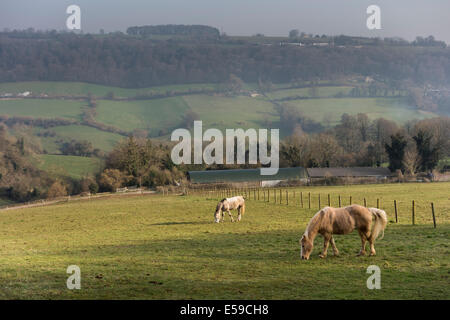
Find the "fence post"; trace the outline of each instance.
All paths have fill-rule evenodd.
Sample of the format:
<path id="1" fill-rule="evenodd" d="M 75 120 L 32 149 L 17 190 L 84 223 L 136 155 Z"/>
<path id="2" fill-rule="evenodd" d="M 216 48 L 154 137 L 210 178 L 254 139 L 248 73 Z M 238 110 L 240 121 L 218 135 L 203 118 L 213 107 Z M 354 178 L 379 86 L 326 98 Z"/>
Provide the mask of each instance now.
<path id="1" fill-rule="evenodd" d="M 257 193 L 257 198 L 259 202 L 260 199 L 260 188 L 258 188 Z"/>
<path id="2" fill-rule="evenodd" d="M 415 200 L 412 200 L 412 225 L 415 225 Z"/>
<path id="3" fill-rule="evenodd" d="M 282 204 L 282 190 L 281 189 L 279 190 L 280 196 L 280 204 Z"/>
<path id="4" fill-rule="evenodd" d="M 341 197 L 342 196 L 338 195 L 339 207 L 341 207 Z"/>
<path id="5" fill-rule="evenodd" d="M 308 199 L 309 209 L 311 209 L 311 194 L 309 191 L 308 195 Z"/>
<path id="6" fill-rule="evenodd" d="M 364 207 L 367 207 L 367 202 L 365 197 L 364 200 Z"/>
<path id="7" fill-rule="evenodd" d="M 300 192 L 301 207 L 302 209 L 303 207 L 303 199 L 302 192 Z"/>
<path id="8" fill-rule="evenodd" d="M 319 211 L 321 207 L 321 196 L 319 192 L 318 199 L 318 201 Z"/>
<path id="9" fill-rule="evenodd" d="M 275 205 L 277 201 L 276 198 L 276 191 L 274 188 L 274 201 Z"/>
<path id="10" fill-rule="evenodd" d="M 328 205 L 330 208 L 331 204 L 330 193 L 329 195 L 328 193 Z"/>
<path id="11" fill-rule="evenodd" d="M 349 205 L 352 205 L 352 197 L 350 194 L 349 203 L 350 201 Z"/>
<path id="12" fill-rule="evenodd" d="M 432 213 L 434 228 L 436 228 L 436 224 L 435 213 L 434 208 L 434 204 L 432 201 L 431 205 Z"/>
<path id="13" fill-rule="evenodd" d="M 289 204 L 289 197 L 288 199 L 289 193 L 288 195 L 288 190 L 286 190 L 286 202 L 288 206 Z"/>
<path id="14" fill-rule="evenodd" d="M 398 223 L 398 215 L 397 202 L 398 201 L 394 200 L 394 204 L 395 216 L 396 223 Z"/>
<path id="15" fill-rule="evenodd" d="M 378 197 L 377 199 L 377 209 L 381 208 L 380 207 L 380 202 Z"/>

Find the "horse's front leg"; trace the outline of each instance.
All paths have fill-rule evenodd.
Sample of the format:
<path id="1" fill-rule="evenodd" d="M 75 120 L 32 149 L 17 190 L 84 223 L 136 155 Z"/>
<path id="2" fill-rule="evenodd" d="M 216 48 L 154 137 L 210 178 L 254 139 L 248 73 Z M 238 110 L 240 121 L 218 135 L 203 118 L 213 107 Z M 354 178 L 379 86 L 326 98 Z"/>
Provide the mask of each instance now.
<path id="1" fill-rule="evenodd" d="M 233 218 L 230 210 L 227 210 L 228 213 L 232 223 L 233 221 L 234 223 L 234 219 Z"/>
<path id="2" fill-rule="evenodd" d="M 324 240 L 324 245 L 323 252 L 318 256 L 321 258 L 326 258 L 327 254 L 327 250 L 329 245 L 330 239 L 332 238 L 331 234 L 323 234 Z"/>
<path id="3" fill-rule="evenodd" d="M 339 255 L 339 251 L 336 246 L 333 236 L 331 236 L 331 243 L 333 250 L 334 255 L 337 256 Z"/>

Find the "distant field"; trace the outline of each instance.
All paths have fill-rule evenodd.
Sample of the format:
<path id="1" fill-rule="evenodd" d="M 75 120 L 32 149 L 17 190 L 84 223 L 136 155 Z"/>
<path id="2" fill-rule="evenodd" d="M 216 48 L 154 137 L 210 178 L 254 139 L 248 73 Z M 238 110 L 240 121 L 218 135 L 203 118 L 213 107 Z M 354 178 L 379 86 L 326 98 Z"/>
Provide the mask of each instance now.
<path id="1" fill-rule="evenodd" d="M 122 102 L 101 100 L 97 108 L 97 115 L 96 120 L 103 123 L 114 126 L 123 130 L 130 131 L 137 129 L 145 129 L 155 134 L 161 129 L 168 129 L 178 124 L 182 119 L 184 115 L 189 108 L 181 97 L 172 97 L 170 98 Z"/>
<path id="2" fill-rule="evenodd" d="M 169 90 L 176 92 L 186 92 L 190 89 L 214 89 L 218 86 L 215 84 L 186 84 L 176 85 L 158 86 L 147 88 L 134 89 L 106 86 L 86 83 L 74 82 L 19 82 L 15 83 L 0 83 L 0 93 L 19 93 L 27 91 L 30 91 L 34 94 L 38 94 L 42 93 L 54 95 L 81 95 L 85 96 L 90 93 L 95 96 L 100 97 L 105 97 L 108 93 L 113 92 L 116 97 L 133 97 L 138 94 L 161 93 L 165 93 Z"/>
<path id="3" fill-rule="evenodd" d="M 359 113 L 366 113 L 370 119 L 383 118 L 391 120 L 401 124 L 409 120 L 418 119 L 424 119 L 433 117 L 438 115 L 428 112 L 424 112 L 408 106 L 403 98 L 330 98 L 326 99 L 296 100 L 284 102 L 288 105 L 294 106 L 303 112 L 304 115 L 319 122 L 325 123 L 325 118 L 328 117 L 331 125 L 339 124 L 342 114 L 346 113 L 351 115 L 355 115 Z"/>
<path id="4" fill-rule="evenodd" d="M 164 196 L 156 195 L 77 201 L 44 207 L 4 211 L 0 215 L 0 299 L 309 299 L 448 299 L 450 295 L 449 279 L 450 253 L 450 206 L 448 200 L 449 183 L 403 184 L 299 188 L 295 200 L 291 191 L 290 205 L 269 203 L 248 199 L 245 213 L 241 222 L 232 224 L 227 217 L 224 223 L 214 224 L 212 214 L 219 198 L 195 196 Z M 325 199 L 330 192 L 334 204 L 338 195 L 353 195 L 354 202 L 361 202 L 363 197 L 369 197 L 369 205 L 374 205 L 376 197 L 382 197 L 382 207 L 386 209 L 389 222 L 383 239 L 376 242 L 377 256 L 355 257 L 361 245 L 358 233 L 334 236 L 341 255 L 335 258 L 330 251 L 327 259 L 320 259 L 318 255 L 322 246 L 322 237 L 317 237 L 310 261 L 301 261 L 298 242 L 309 220 L 318 209 L 300 208 L 298 200 L 299 191 L 312 192 L 315 198 L 320 191 Z M 81 270 L 81 290 L 68 290 L 65 285 L 68 277 L 66 270 L 69 265 L 78 265 Z M 381 268 L 381 290 L 369 290 L 365 284 L 369 275 L 366 271 L 371 264 Z M 417 225 L 411 226 L 409 202 L 415 198 L 419 204 Z M 393 223 L 392 199 L 401 201 L 399 224 Z M 429 201 L 436 202 L 438 227 L 432 228 Z"/>
<path id="5" fill-rule="evenodd" d="M 202 95 L 183 96 L 188 106 L 199 115 L 205 127 L 212 127 L 220 129 L 231 128 L 250 128 L 271 127 L 264 124 L 267 121 L 273 123 L 278 123 L 279 118 L 275 113 L 271 103 L 261 98 L 253 98 L 244 96 L 232 97 L 207 96 Z"/>
<path id="6" fill-rule="evenodd" d="M 42 149 L 51 154 L 56 154 L 60 153 L 60 145 L 59 140 L 70 141 L 73 139 L 80 141 L 86 140 L 92 143 L 93 148 L 97 148 L 103 151 L 108 152 L 112 150 L 117 143 L 119 141 L 125 137 L 118 134 L 102 131 L 92 127 L 80 125 L 71 125 L 67 126 L 58 126 L 45 129 L 37 127 L 33 128 L 33 132 L 35 135 L 47 132 L 54 132 L 56 135 L 52 137 L 47 137 L 41 136 L 36 138 L 41 142 Z"/>
<path id="7" fill-rule="evenodd" d="M 40 155 L 38 161 L 37 159 L 37 164 L 39 168 L 50 173 L 54 175 L 61 176 L 67 176 L 76 179 L 80 179 L 84 176 L 91 176 L 97 173 L 100 169 L 102 165 L 102 161 L 98 158 L 80 157 L 76 156 L 54 155 Z"/>
<path id="8" fill-rule="evenodd" d="M 63 118 L 79 120 L 81 119 L 82 108 L 87 104 L 84 102 L 68 100 L 48 99 L 17 99 L 15 100 L 0 100 L 0 115 L 19 116 L 25 116 L 37 118 Z"/>
<path id="9" fill-rule="evenodd" d="M 292 89 L 289 89 L 273 91 L 266 94 L 271 99 L 282 99 L 288 97 L 300 96 L 303 97 L 311 97 L 311 88 L 296 88 Z M 346 95 L 351 91 L 352 87 L 346 86 L 331 86 L 327 87 L 316 87 L 316 97 L 327 98 L 333 97 L 339 93 Z"/>

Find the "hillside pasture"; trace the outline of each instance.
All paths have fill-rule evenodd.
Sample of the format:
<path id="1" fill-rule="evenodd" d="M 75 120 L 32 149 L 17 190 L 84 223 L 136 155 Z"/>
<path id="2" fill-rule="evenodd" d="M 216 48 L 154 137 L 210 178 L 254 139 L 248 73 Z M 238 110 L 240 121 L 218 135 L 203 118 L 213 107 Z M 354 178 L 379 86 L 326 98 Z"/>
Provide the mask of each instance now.
<path id="1" fill-rule="evenodd" d="M 245 129 L 252 128 L 271 127 L 276 128 L 275 124 L 279 122 L 279 117 L 275 112 L 272 104 L 264 99 L 260 97 L 253 98 L 245 96 L 228 97 L 218 96 L 193 95 L 182 97 L 191 110 L 198 114 L 203 123 L 204 127 L 208 127 L 217 128 L 221 130 L 228 128 L 241 128 Z"/>
<path id="2" fill-rule="evenodd" d="M 296 201 L 292 200 L 289 205 L 270 203 L 248 199 L 246 211 L 240 223 L 230 223 L 227 216 L 224 223 L 213 224 L 213 212 L 218 199 L 215 195 L 163 196 L 159 195 L 120 197 L 95 200 L 75 201 L 50 206 L 6 211 L 0 212 L 0 299 L 284 299 L 448 299 L 450 295 L 448 269 L 450 260 L 448 239 L 450 235 L 448 191 L 450 183 L 404 184 L 298 188 Z M 367 196 L 372 204 L 376 197 L 382 197 L 382 206 L 397 197 L 408 203 L 412 198 L 425 205 L 434 200 L 439 211 L 437 229 L 426 219 L 419 219 L 414 227 L 410 222 L 410 213 L 402 207 L 398 224 L 392 222 L 394 212 L 386 206 L 389 221 L 384 238 L 376 242 L 377 257 L 356 257 L 360 244 L 358 233 L 335 237 L 341 255 L 335 258 L 330 252 L 326 260 L 318 257 L 322 244 L 321 237 L 317 238 L 311 260 L 301 261 L 298 241 L 309 220 L 318 208 L 300 208 L 298 195 L 300 191 L 325 194 L 352 194 L 356 202 Z M 381 290 L 370 290 L 366 288 L 367 268 L 372 264 L 381 268 Z M 81 270 L 81 290 L 67 290 L 66 283 L 68 276 L 66 270 L 69 265 L 78 265 Z M 423 218 L 430 212 L 421 209 L 416 213 Z"/>
<path id="3" fill-rule="evenodd" d="M 37 167 L 55 176 L 68 177 L 79 180 L 80 179 L 87 176 L 93 176 L 99 172 L 103 164 L 102 160 L 97 158 L 89 157 L 72 156 L 64 155 L 39 155 L 37 162 Z"/>
<path id="4" fill-rule="evenodd" d="M 114 126 L 123 130 L 130 131 L 137 129 L 143 129 L 147 130 L 153 134 L 157 134 L 159 130 L 167 130 L 178 124 L 182 121 L 184 115 L 189 109 L 182 97 L 172 97 L 168 98 L 149 100 L 127 101 L 111 101 L 103 100 L 98 103 L 96 120 L 105 124 Z"/>
<path id="5" fill-rule="evenodd" d="M 23 117 L 42 118 L 50 119 L 53 118 L 63 118 L 75 120 L 81 120 L 82 109 L 86 106 L 86 102 L 81 101 L 54 99 L 15 99 L 3 100 L 0 100 L 0 115 L 17 116 Z"/>
<path id="6" fill-rule="evenodd" d="M 29 91 L 36 95 L 43 94 L 65 96 L 87 96 L 89 93 L 98 98 L 104 97 L 112 92 L 115 97 L 124 97 L 122 98 L 135 97 L 136 95 L 151 94 L 164 94 L 168 91 L 171 91 L 175 93 L 183 92 L 187 92 L 190 90 L 199 90 L 203 89 L 212 90 L 217 88 L 217 84 L 186 84 L 159 86 L 144 88 L 124 88 L 100 85 L 88 83 L 76 82 L 52 82 L 46 81 L 40 82 L 39 81 L 29 82 L 0 83 L 0 94 L 9 93 L 17 94 L 22 92 Z"/>
<path id="7" fill-rule="evenodd" d="M 343 114 L 355 115 L 359 113 L 366 113 L 370 119 L 384 118 L 402 124 L 410 120 L 416 119 L 420 120 L 437 116 L 435 113 L 420 111 L 415 108 L 408 106 L 404 98 L 324 98 L 322 99 L 294 100 L 285 102 L 287 105 L 295 107 L 308 117 L 323 124 L 335 125 L 338 124 Z"/>

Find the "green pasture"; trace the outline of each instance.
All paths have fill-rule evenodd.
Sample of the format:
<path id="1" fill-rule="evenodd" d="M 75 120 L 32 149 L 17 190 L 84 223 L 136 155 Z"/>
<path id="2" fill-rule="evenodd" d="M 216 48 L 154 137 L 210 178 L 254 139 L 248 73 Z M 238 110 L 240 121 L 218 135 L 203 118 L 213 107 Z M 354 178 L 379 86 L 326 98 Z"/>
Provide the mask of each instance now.
<path id="1" fill-rule="evenodd" d="M 124 88 L 77 82 L 52 82 L 44 81 L 42 82 L 36 81 L 34 82 L 26 82 L 0 83 L 0 94 L 9 93 L 17 94 L 22 92 L 29 91 L 35 94 L 62 95 L 86 96 L 91 94 L 97 97 L 103 97 L 112 92 L 117 97 L 133 97 L 137 95 L 148 94 L 164 94 L 168 91 L 172 91 L 176 93 L 181 92 L 188 92 L 189 89 L 195 90 L 204 89 L 217 89 L 217 84 L 187 84 L 160 86 L 145 88 L 140 88 L 136 89 L 132 88 Z"/>
<path id="2" fill-rule="evenodd" d="M 213 211 L 218 200 L 217 195 L 164 196 L 160 195 L 132 196 L 74 201 L 55 205 L 0 212 L 0 298 L 5 299 L 321 299 L 449 299 L 450 227 L 448 193 L 450 183 L 432 183 L 297 188 L 295 199 L 291 188 L 289 205 L 262 201 L 248 197 L 246 211 L 241 222 L 232 224 L 227 217 L 225 223 L 213 224 Z M 382 199 L 381 206 L 387 210 L 389 221 L 384 238 L 376 242 L 377 257 L 355 257 L 361 244 L 357 234 L 334 236 L 341 255 L 335 258 L 330 252 L 326 259 L 319 259 L 322 240 L 317 238 L 311 260 L 301 261 L 298 242 L 309 220 L 318 208 L 301 208 L 299 196 L 300 190 L 304 195 L 311 191 L 313 200 L 320 192 L 324 200 L 329 192 L 334 205 L 338 195 L 353 196 L 354 202 L 360 203 L 365 196 L 372 206 L 378 197 Z M 68 290 L 65 285 L 68 277 L 66 270 L 69 265 L 78 265 L 81 270 L 81 290 Z M 372 264 L 381 268 L 381 290 L 370 290 L 366 287 L 367 269 Z M 418 204 L 416 225 L 411 225 L 408 204 L 414 198 Z M 432 201 L 436 204 L 438 225 L 435 230 L 430 222 L 431 214 L 428 205 Z M 391 203 L 395 198 L 400 202 L 399 223 L 394 223 Z"/>
<path id="3" fill-rule="evenodd" d="M 87 104 L 83 101 L 64 100 L 56 99 L 12 99 L 10 100 L 0 100 L 0 115 L 16 116 L 38 118 L 62 118 L 80 120 L 81 118 L 82 109 Z"/>
<path id="4" fill-rule="evenodd" d="M 191 109 L 198 114 L 205 127 L 217 128 L 221 130 L 228 128 L 259 128 L 263 127 L 267 128 L 274 127 L 275 123 L 279 122 L 279 117 L 275 112 L 272 104 L 262 98 L 258 97 L 254 98 L 245 96 L 228 97 L 216 96 L 192 95 L 183 97 L 184 100 Z"/>
<path id="5" fill-rule="evenodd" d="M 295 100 L 284 102 L 288 105 L 293 106 L 302 111 L 304 115 L 316 121 L 326 124 L 334 125 L 338 124 L 341 118 L 342 114 L 346 113 L 351 115 L 355 115 L 359 113 L 366 113 L 370 119 L 384 118 L 399 123 L 404 123 L 410 120 L 419 119 L 419 120 L 438 116 L 430 112 L 421 111 L 411 107 L 405 102 L 404 98 L 324 98 L 322 99 Z"/>
<path id="6" fill-rule="evenodd" d="M 43 170 L 53 175 L 66 177 L 70 177 L 76 179 L 80 179 L 86 176 L 93 176 L 98 173 L 101 169 L 102 165 L 102 161 L 100 159 L 92 157 L 66 156 L 67 155 L 40 155 L 36 162 L 38 167 Z"/>
<path id="7" fill-rule="evenodd" d="M 303 97 L 312 98 L 313 96 L 311 95 L 313 92 L 311 88 L 291 88 L 293 89 L 288 89 L 273 91 L 266 94 L 271 99 L 275 100 L 290 97 L 294 97 L 299 96 Z M 352 87 L 346 86 L 331 86 L 327 87 L 316 87 L 316 97 L 321 98 L 330 98 L 340 93 L 347 95 L 351 91 Z"/>
<path id="8" fill-rule="evenodd" d="M 111 101 L 103 100 L 98 103 L 96 120 L 105 124 L 114 126 L 123 130 L 130 131 L 137 129 L 145 129 L 155 134 L 162 129 L 169 129 L 179 124 L 182 120 L 184 115 L 189 109 L 181 96 L 161 99 L 130 101 Z"/>

